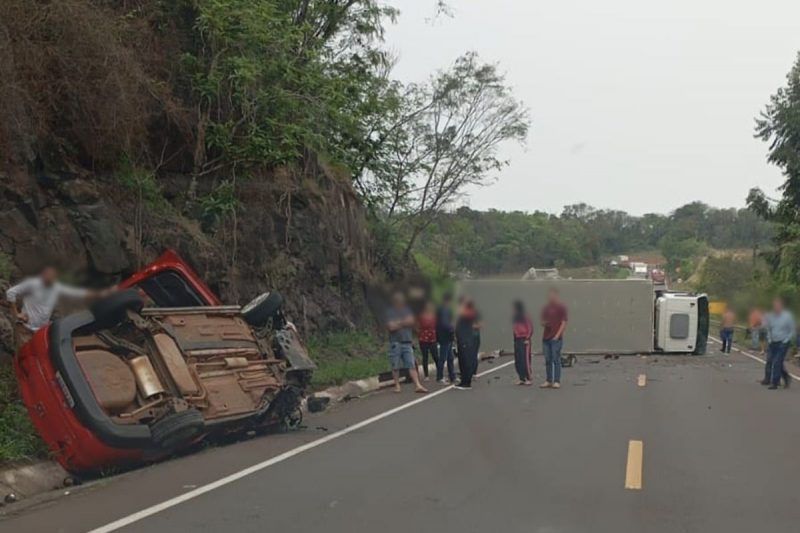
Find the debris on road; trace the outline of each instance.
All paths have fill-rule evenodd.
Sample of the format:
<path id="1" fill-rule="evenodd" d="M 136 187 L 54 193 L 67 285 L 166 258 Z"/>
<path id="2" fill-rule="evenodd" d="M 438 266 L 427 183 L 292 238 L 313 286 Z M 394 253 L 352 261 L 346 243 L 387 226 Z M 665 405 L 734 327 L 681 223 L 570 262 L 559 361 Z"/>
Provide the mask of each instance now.
<path id="1" fill-rule="evenodd" d="M 330 403 L 330 397 L 324 396 L 313 396 L 307 399 L 307 407 L 309 412 L 314 413 L 323 411 L 327 408 Z"/>

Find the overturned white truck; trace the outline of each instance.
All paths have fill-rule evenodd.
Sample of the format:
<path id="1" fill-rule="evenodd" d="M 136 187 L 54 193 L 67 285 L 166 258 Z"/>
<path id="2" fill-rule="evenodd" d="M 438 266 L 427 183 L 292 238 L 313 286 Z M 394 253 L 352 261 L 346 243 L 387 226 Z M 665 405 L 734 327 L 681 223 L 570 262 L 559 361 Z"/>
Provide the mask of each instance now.
<path id="1" fill-rule="evenodd" d="M 482 315 L 481 350 L 510 352 L 514 349 L 511 322 L 512 301 L 523 300 L 534 324 L 534 352 L 541 352 L 541 327 L 539 316 L 550 288 L 556 287 L 568 309 L 568 327 L 565 335 L 563 353 L 568 354 L 638 354 L 655 352 L 705 354 L 709 329 L 708 299 L 706 295 L 661 290 L 648 279 L 609 280 L 464 280 L 459 283 L 458 292 L 473 299 Z"/>

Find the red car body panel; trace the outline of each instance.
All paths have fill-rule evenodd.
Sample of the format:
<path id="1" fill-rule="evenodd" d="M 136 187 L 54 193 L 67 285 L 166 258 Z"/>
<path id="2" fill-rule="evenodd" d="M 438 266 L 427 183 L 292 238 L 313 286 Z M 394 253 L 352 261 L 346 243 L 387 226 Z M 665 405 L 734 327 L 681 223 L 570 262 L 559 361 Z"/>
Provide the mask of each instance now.
<path id="1" fill-rule="evenodd" d="M 64 385 L 50 358 L 50 325 L 38 330 L 29 342 L 22 346 L 14 360 L 14 365 L 22 399 L 37 430 L 59 463 L 68 471 L 83 472 L 98 471 L 108 465 L 134 464 L 147 459 L 145 450 L 113 448 L 107 445 L 81 423 L 72 407 L 74 400 Z M 207 305 L 219 305 L 219 299 L 194 272 L 175 252 L 168 250 L 153 263 L 120 284 L 121 288 L 129 288 L 158 273 L 171 270 L 181 275 L 203 299 Z"/>

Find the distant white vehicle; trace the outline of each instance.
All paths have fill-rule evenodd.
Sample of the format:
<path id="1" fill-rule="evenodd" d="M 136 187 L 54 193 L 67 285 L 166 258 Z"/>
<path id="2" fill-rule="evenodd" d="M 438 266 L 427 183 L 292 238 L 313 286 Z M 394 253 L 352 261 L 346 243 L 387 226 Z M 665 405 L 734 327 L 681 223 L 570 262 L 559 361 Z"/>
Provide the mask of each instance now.
<path id="1" fill-rule="evenodd" d="M 546 279 L 553 280 L 560 279 L 559 271 L 555 268 L 546 268 L 544 269 L 530 268 L 522 277 L 523 280 L 529 280 Z"/>
<path id="2" fill-rule="evenodd" d="M 647 263 L 641 262 L 635 262 L 630 264 L 631 272 L 630 278 L 641 279 L 646 279 L 648 276 L 648 267 Z"/>

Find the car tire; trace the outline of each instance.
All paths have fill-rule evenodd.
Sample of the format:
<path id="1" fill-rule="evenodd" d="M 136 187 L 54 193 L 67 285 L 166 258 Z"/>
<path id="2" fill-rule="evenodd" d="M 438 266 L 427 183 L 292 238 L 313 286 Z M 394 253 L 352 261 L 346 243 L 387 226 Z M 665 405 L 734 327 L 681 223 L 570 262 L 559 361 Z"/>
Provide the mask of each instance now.
<path id="1" fill-rule="evenodd" d="M 184 444 L 187 444 L 194 440 L 202 434 L 205 427 L 205 423 L 202 414 L 196 409 L 191 408 L 184 411 L 167 415 L 151 425 L 150 430 L 154 444 L 163 449 L 172 449 Z"/>
<path id="2" fill-rule="evenodd" d="M 279 312 L 283 305 L 284 300 L 281 294 L 276 291 L 261 294 L 249 303 L 242 307 L 241 312 L 244 319 L 249 325 L 256 327 L 263 327 L 273 317 Z"/>
<path id="3" fill-rule="evenodd" d="M 94 303 L 90 308 L 95 320 L 95 326 L 99 329 L 105 329 L 113 327 L 122 322 L 126 317 L 126 312 L 130 310 L 138 312 L 144 307 L 144 301 L 135 289 L 129 289 L 114 293 L 109 296 Z"/>

